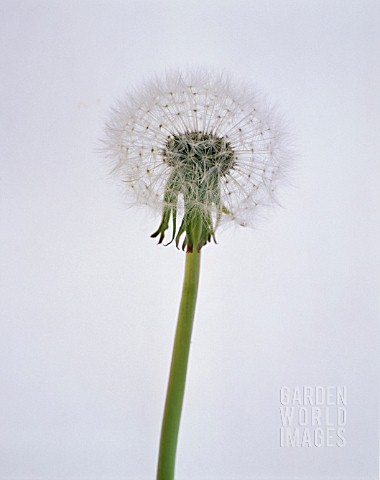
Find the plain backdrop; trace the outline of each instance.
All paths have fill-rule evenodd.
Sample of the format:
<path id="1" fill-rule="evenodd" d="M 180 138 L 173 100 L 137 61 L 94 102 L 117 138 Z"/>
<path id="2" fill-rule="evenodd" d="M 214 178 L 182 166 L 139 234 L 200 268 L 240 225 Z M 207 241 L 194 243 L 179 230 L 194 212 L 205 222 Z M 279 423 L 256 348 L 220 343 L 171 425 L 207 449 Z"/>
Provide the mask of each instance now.
<path id="1" fill-rule="evenodd" d="M 111 104 L 144 79 L 170 68 L 207 67 L 223 69 L 255 85 L 284 113 L 297 156 L 291 187 L 283 190 L 280 207 L 254 230 L 238 228 L 218 233 L 218 244 L 205 247 L 177 460 L 178 480 L 247 480 L 259 478 L 378 478 L 378 396 L 379 148 L 380 4 L 376 1 L 329 0 L 211 1 L 0 1 L 1 102 L 1 184 L 0 480 L 146 480 L 154 478 L 161 420 L 185 256 L 174 248 L 157 246 L 149 236 L 157 227 L 160 218 L 142 210 L 126 209 L 121 185 L 108 176 L 109 166 L 98 151 Z M 279 392 L 282 385 L 346 385 L 348 390 L 346 447 L 342 448 L 279 448 Z"/>

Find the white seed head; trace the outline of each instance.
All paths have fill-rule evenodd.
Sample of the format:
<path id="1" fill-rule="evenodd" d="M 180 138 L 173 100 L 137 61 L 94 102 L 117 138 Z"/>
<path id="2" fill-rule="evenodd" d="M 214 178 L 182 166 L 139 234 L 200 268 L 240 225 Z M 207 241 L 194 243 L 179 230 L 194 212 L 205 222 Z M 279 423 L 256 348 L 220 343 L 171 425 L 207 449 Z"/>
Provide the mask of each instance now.
<path id="1" fill-rule="evenodd" d="M 276 198 L 276 190 L 286 171 L 288 154 L 284 142 L 285 136 L 275 118 L 272 110 L 261 105 L 252 89 L 242 84 L 234 86 L 225 74 L 218 74 L 208 71 L 189 72 L 168 74 L 162 79 L 156 78 L 118 104 L 107 126 L 106 147 L 109 156 L 116 160 L 114 171 L 121 177 L 130 193 L 131 200 L 163 211 L 167 217 L 156 234 L 161 233 L 161 242 L 170 217 L 180 213 L 186 216 L 186 212 L 200 212 L 208 226 L 208 237 L 212 236 L 220 222 L 230 220 L 244 226 L 252 224 L 257 210 L 272 204 Z"/>

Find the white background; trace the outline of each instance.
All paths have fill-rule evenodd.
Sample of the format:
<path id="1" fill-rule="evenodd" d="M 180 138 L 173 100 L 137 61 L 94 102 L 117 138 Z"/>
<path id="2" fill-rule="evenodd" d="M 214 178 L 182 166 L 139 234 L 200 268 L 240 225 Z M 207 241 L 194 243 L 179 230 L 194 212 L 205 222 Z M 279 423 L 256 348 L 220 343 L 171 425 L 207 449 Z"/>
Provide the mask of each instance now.
<path id="1" fill-rule="evenodd" d="M 107 1 L 1 1 L 1 220 L 0 479 L 145 480 L 154 478 L 161 419 L 185 255 L 172 247 L 159 247 L 148 237 L 157 227 L 158 217 L 125 208 L 121 187 L 108 176 L 109 166 L 97 152 L 110 105 L 133 85 L 166 68 L 196 66 L 222 68 L 257 85 L 285 113 L 298 155 L 292 188 L 283 191 L 281 207 L 255 230 L 237 228 L 218 234 L 219 244 L 204 248 L 201 281 L 177 460 L 177 478 L 185 480 L 220 480 L 298 477 L 377 478 L 378 327 L 379 147 L 380 4 L 376 1 L 161 1 L 155 2 Z M 279 448 L 279 390 L 282 385 L 347 385 L 348 391 L 346 448 Z"/>

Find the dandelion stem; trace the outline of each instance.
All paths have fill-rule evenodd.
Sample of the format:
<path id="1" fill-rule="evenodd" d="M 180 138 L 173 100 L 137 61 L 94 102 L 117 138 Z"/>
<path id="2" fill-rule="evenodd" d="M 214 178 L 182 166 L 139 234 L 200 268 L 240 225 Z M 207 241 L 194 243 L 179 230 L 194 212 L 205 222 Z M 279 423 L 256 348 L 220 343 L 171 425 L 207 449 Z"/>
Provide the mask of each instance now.
<path id="1" fill-rule="evenodd" d="M 184 395 L 189 354 L 192 330 L 199 282 L 200 262 L 200 251 L 195 247 L 192 252 L 186 252 L 186 259 L 184 280 L 176 330 L 165 406 L 161 432 L 160 446 L 157 475 L 157 480 L 174 480 L 175 461 L 179 428 Z M 200 238 L 200 228 L 193 229 L 195 240 Z"/>

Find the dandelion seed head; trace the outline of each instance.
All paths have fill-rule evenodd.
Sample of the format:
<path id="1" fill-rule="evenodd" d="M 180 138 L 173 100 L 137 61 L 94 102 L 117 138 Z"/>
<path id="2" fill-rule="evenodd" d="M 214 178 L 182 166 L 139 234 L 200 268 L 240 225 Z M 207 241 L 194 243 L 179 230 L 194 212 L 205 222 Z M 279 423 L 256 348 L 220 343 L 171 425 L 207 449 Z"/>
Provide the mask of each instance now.
<path id="1" fill-rule="evenodd" d="M 107 126 L 106 145 L 107 152 L 114 162 L 114 171 L 124 180 L 132 201 L 144 204 L 163 212 L 163 220 L 157 233 L 162 243 L 170 218 L 177 214 L 184 215 L 180 229 L 186 230 L 186 223 L 194 212 L 201 215 L 206 226 L 205 243 L 214 235 L 215 230 L 220 223 L 231 221 L 240 225 L 252 225 L 257 209 L 264 209 L 276 201 L 276 191 L 286 172 L 288 155 L 284 142 L 285 136 L 270 108 L 264 108 L 250 88 L 244 85 L 233 85 L 228 76 L 207 71 L 190 72 L 183 73 L 171 73 L 145 84 L 141 89 L 130 95 L 115 108 Z"/>

